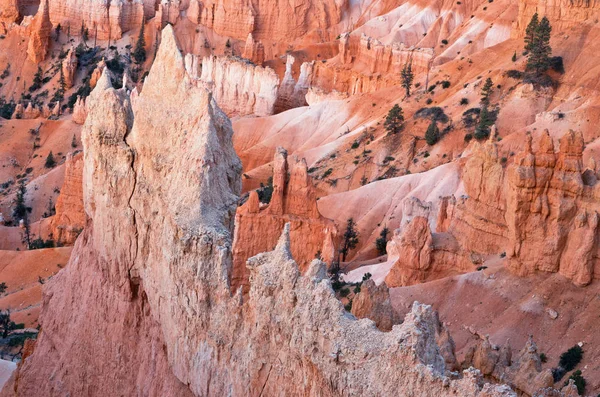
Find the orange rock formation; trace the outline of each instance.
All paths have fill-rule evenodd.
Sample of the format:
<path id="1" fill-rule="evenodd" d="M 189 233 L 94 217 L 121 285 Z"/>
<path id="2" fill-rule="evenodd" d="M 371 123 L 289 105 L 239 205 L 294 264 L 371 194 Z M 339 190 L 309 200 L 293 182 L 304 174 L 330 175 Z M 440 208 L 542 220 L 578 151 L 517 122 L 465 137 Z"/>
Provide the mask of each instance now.
<path id="1" fill-rule="evenodd" d="M 56 212 L 51 224 L 52 234 L 53 238 L 58 245 L 71 245 L 73 244 L 85 225 L 86 218 L 83 206 L 83 186 L 82 182 L 83 170 L 83 154 L 72 155 L 70 152 L 65 163 L 65 173 L 64 182 L 55 205 Z"/>
<path id="2" fill-rule="evenodd" d="M 247 292 L 249 284 L 249 271 L 246 266 L 248 258 L 273 248 L 277 242 L 286 223 L 290 224 L 291 253 L 303 273 L 319 251 L 324 262 L 331 263 L 335 253 L 333 240 L 337 233 L 333 222 L 323 217 L 317 209 L 316 192 L 312 185 L 312 180 L 308 174 L 305 160 L 294 159 L 290 164 L 285 149 L 279 148 L 274 158 L 273 181 L 273 194 L 270 202 L 267 206 L 261 205 L 256 191 L 251 191 L 247 202 L 238 208 L 236 216 L 233 251 L 232 288 L 236 289 L 242 285 Z"/>

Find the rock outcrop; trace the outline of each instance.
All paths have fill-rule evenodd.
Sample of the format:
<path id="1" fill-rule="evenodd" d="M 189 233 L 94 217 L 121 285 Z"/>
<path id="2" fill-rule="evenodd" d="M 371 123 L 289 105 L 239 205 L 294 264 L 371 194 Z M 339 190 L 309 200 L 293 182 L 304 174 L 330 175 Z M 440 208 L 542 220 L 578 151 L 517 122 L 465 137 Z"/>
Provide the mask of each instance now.
<path id="1" fill-rule="evenodd" d="M 17 22 L 20 18 L 20 14 L 18 4 L 18 0 L 0 0 L 0 22 L 8 24 Z"/>
<path id="2" fill-rule="evenodd" d="M 258 65 L 262 65 L 265 59 L 265 53 L 263 44 L 259 41 L 255 41 L 251 33 L 247 37 L 246 41 L 243 54 L 243 58 L 245 58 Z"/>
<path id="3" fill-rule="evenodd" d="M 269 205 L 261 205 L 257 192 L 252 190 L 246 203 L 238 208 L 236 215 L 233 254 L 232 286 L 234 290 L 243 285 L 245 293 L 249 286 L 249 270 L 245 267 L 248 258 L 271 249 L 277 242 L 286 223 L 290 224 L 291 253 L 303 273 L 319 252 L 323 261 L 331 264 L 335 251 L 333 241 L 337 233 L 334 223 L 321 215 L 318 210 L 316 191 L 308 174 L 306 161 L 297 159 L 289 160 L 285 150 L 278 148 L 274 159 L 273 182 L 273 191 Z"/>
<path id="4" fill-rule="evenodd" d="M 49 10 L 51 23 L 55 26 L 59 24 L 72 35 L 80 36 L 82 26 L 88 30 L 89 37 L 96 37 L 100 40 L 115 40 L 121 38 L 122 34 L 130 30 L 139 28 L 145 15 L 146 19 L 154 18 L 154 0 L 134 0 L 130 1 L 114 0 L 61 0 L 51 2 Z"/>
<path id="5" fill-rule="evenodd" d="M 383 331 L 390 331 L 394 325 L 400 323 L 401 319 L 391 305 L 388 286 L 382 282 L 378 287 L 372 279 L 368 279 L 362 283 L 360 292 L 355 297 L 352 301 L 352 306 L 351 313 L 358 318 L 368 318 L 374 321 L 378 328 Z"/>
<path id="6" fill-rule="evenodd" d="M 74 155 L 69 152 L 65 164 L 65 175 L 63 184 L 55 205 L 56 213 L 52 220 L 51 226 L 52 234 L 55 243 L 61 246 L 68 245 L 73 245 L 78 236 L 85 226 L 86 218 L 83 206 L 83 186 L 82 182 L 83 172 L 83 154 Z"/>
<path id="7" fill-rule="evenodd" d="M 65 78 L 66 88 L 71 88 L 73 87 L 78 64 L 78 59 L 73 48 L 71 48 L 62 63 L 62 67 L 64 78 Z"/>
<path id="8" fill-rule="evenodd" d="M 79 96 L 78 96 L 77 100 L 74 106 L 72 116 L 72 121 L 78 124 L 82 125 L 84 124 L 87 117 L 87 114 L 86 99 Z"/>
<path id="9" fill-rule="evenodd" d="M 255 39 L 272 41 L 281 40 L 292 41 L 312 31 L 316 31 L 321 35 L 332 35 L 331 39 L 335 38 L 336 32 L 328 32 L 328 29 L 341 21 L 344 12 L 350 4 L 347 0 L 338 1 L 332 0 L 317 1 L 305 0 L 248 0 L 240 1 L 218 0 L 208 0 L 202 2 L 200 23 L 206 26 L 221 35 L 243 40 L 251 33 Z"/>
<path id="10" fill-rule="evenodd" d="M 48 0 L 42 0 L 37 13 L 33 19 L 30 28 L 30 36 L 27 49 L 28 58 L 32 63 L 37 64 L 43 61 L 47 55 L 52 26 L 50 19 L 48 4 Z"/>
<path id="11" fill-rule="evenodd" d="M 505 382 L 512 385 L 518 390 L 525 393 L 530 396 L 536 395 L 537 391 L 553 387 L 554 382 L 551 369 L 542 370 L 542 363 L 535 344 L 531 337 L 523 348 L 516 357 L 512 356 L 510 345 L 507 343 L 501 347 L 492 344 L 487 336 L 484 336 L 478 343 L 472 346 L 466 354 L 463 364 L 463 368 L 474 367 L 480 370 L 484 376 L 489 376 L 500 382 Z"/>
<path id="12" fill-rule="evenodd" d="M 243 59 L 235 57 L 223 57 L 211 56 L 202 58 L 201 75 L 197 77 L 207 89 L 211 91 L 220 108 L 230 116 L 242 116 L 252 114 L 259 116 L 273 115 L 280 80 L 272 69 L 255 65 Z M 189 54 L 186 58 L 186 64 L 192 67 L 187 69 L 193 74 L 199 72 L 198 68 L 190 65 L 198 64 L 197 56 Z"/>
<path id="13" fill-rule="evenodd" d="M 454 380 L 443 375 L 447 366 L 435 339 L 439 322 L 431 307 L 415 303 L 402 324 L 383 334 L 370 320 L 357 320 L 345 312 L 332 290 L 322 262 L 314 261 L 302 276 L 290 252 L 289 227 L 285 228 L 275 250 L 250 259 L 250 289 L 247 301 L 229 289 L 228 274 L 231 268 L 231 236 L 240 182 L 241 164 L 233 149 L 231 123 L 208 93 L 190 83 L 170 25 L 166 26 L 157 58 L 132 108 L 126 91 L 113 89 L 105 72 L 89 99 L 89 114 L 84 127 L 84 204 L 90 220 L 76 244 L 69 264 L 45 286 L 41 332 L 32 355 L 25 360 L 5 392 L 21 396 L 44 395 L 158 395 L 163 396 L 254 395 L 270 396 L 291 395 L 328 396 L 351 395 L 379 396 L 403 393 L 416 396 L 515 396 L 508 386 L 484 384 L 477 370 L 468 370 Z"/>
<path id="14" fill-rule="evenodd" d="M 560 139 L 560 149 L 556 152 L 550 134 L 546 131 L 540 135 L 537 151 L 532 148 L 532 137 L 528 133 L 525 150 L 514 157 L 514 161 L 505 169 L 500 163 L 493 136 L 485 143 L 475 143 L 472 154 L 464 166 L 463 179 L 467 196 L 456 199 L 446 197 L 438 215 L 441 226 L 454 236 L 465 253 L 494 254 L 506 252 L 509 268 L 517 274 L 527 275 L 539 270 L 549 272 L 559 272 L 579 286 L 587 285 L 598 276 L 598 212 L 600 208 L 596 198 L 600 196 L 597 172 L 593 163 L 585 170 L 582 161 L 584 142 L 581 133 L 570 131 Z"/>

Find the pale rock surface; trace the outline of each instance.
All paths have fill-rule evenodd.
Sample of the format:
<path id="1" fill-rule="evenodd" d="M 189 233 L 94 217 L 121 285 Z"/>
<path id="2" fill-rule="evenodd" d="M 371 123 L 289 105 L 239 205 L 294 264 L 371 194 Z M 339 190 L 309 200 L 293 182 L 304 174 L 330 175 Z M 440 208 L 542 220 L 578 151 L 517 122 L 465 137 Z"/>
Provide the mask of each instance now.
<path id="1" fill-rule="evenodd" d="M 252 114 L 263 116 L 273 114 L 275 102 L 277 98 L 277 90 L 279 86 L 279 79 L 272 69 L 254 65 L 247 61 L 240 58 L 211 56 L 202 58 L 201 68 L 191 66 L 199 63 L 195 56 L 189 54 L 186 58 L 189 66 L 188 71 L 196 73 L 201 70 L 201 76 L 196 76 L 213 95 L 220 107 L 230 116 L 242 116 Z"/>
<path id="2" fill-rule="evenodd" d="M 250 259 L 250 292 L 243 304 L 239 294 L 231 295 L 227 275 L 231 267 L 231 236 L 242 168 L 231 143 L 232 125 L 205 90 L 193 86 L 188 78 L 170 26 L 166 26 L 155 63 L 132 110 L 127 93 L 112 88 L 105 72 L 91 96 L 90 111 L 84 127 L 84 203 L 90 222 L 76 244 L 70 263 L 45 286 L 41 333 L 33 353 L 24 360 L 12 382 L 4 388 L 4 395 L 153 395 L 168 396 L 237 395 L 382 396 L 401 392 L 415 396 L 515 396 L 508 386 L 484 385 L 478 371 L 466 370 L 460 380 L 443 376 L 446 365 L 435 339 L 439 321 L 430 306 L 414 303 L 404 322 L 385 334 L 377 330 L 371 320 L 357 320 L 344 311 L 324 276 L 323 262 L 315 261 L 303 277 L 290 254 L 289 227 L 285 228 L 275 250 Z"/>
<path id="3" fill-rule="evenodd" d="M 87 115 L 86 99 L 79 96 L 78 96 L 77 100 L 73 108 L 72 119 L 72 121 L 78 124 L 83 125 L 85 122 Z"/>

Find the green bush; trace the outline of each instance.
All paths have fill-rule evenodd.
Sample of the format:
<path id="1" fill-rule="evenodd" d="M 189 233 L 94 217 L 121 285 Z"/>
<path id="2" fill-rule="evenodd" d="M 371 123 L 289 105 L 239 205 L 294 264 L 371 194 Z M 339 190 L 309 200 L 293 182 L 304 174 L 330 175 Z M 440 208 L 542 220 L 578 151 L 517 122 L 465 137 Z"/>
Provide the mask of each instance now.
<path id="1" fill-rule="evenodd" d="M 572 370 L 581 362 L 583 354 L 583 349 L 579 345 L 575 345 L 561 355 L 559 361 L 559 365 L 567 371 L 567 372 Z"/>
<path id="2" fill-rule="evenodd" d="M 582 374 L 580 370 L 578 370 L 573 372 L 573 373 L 568 379 L 565 383 L 565 387 L 567 384 L 568 386 L 569 380 L 573 380 L 579 394 L 582 395 L 584 394 L 586 385 L 586 381 Z"/>

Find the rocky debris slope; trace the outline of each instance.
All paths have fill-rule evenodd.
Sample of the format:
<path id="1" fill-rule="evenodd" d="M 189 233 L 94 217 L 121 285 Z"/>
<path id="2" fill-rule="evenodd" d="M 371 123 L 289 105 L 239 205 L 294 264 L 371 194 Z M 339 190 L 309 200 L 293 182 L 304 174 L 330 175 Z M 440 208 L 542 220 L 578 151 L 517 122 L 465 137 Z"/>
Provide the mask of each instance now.
<path id="1" fill-rule="evenodd" d="M 333 222 L 323 217 L 318 211 L 316 191 L 312 184 L 312 178 L 308 175 L 305 160 L 288 159 L 287 152 L 280 147 L 274 158 L 273 181 L 273 193 L 268 205 L 261 203 L 257 191 L 251 191 L 248 200 L 236 211 L 236 216 L 233 251 L 233 267 L 231 283 L 234 290 L 243 285 L 246 292 L 249 285 L 249 271 L 246 267 L 246 261 L 254 255 L 268 251 L 275 246 L 286 223 L 290 223 L 291 252 L 301 271 L 305 272 L 311 262 L 318 254 L 322 260 L 329 263 L 334 259 L 335 251 L 334 239 L 338 233 Z"/>
<path id="2" fill-rule="evenodd" d="M 84 227 L 86 222 L 83 204 L 83 186 L 82 182 L 83 170 L 83 154 L 74 155 L 69 152 L 65 165 L 65 175 L 63 184 L 55 205 L 56 213 L 51 222 L 52 235 L 57 245 L 72 245 Z"/>
<path id="3" fill-rule="evenodd" d="M 240 182 L 240 163 L 231 145 L 231 124 L 205 90 L 194 87 L 188 78 L 170 26 L 166 26 L 155 63 L 143 91 L 132 105 L 125 91 L 113 89 L 105 73 L 90 98 L 90 110 L 84 129 L 84 207 L 91 220 L 75 246 L 70 264 L 49 283 L 45 291 L 41 333 L 33 353 L 23 363 L 4 393 L 26 396 L 139 394 L 168 396 L 213 395 L 391 395 L 399 391 L 416 396 L 515 396 L 509 387 L 483 384 L 478 372 L 469 369 L 460 380 L 444 377 L 445 361 L 436 342 L 437 317 L 430 307 L 415 303 L 403 324 L 384 334 L 371 321 L 353 319 L 334 296 L 321 261 L 314 261 L 303 277 L 291 256 L 287 226 L 274 251 L 256 256 L 250 262 L 250 298 L 242 304 L 241 295 L 231 295 L 227 277 L 231 267 L 231 234 Z"/>

